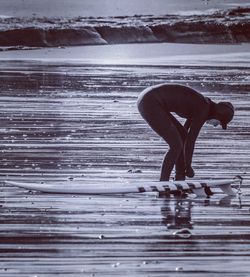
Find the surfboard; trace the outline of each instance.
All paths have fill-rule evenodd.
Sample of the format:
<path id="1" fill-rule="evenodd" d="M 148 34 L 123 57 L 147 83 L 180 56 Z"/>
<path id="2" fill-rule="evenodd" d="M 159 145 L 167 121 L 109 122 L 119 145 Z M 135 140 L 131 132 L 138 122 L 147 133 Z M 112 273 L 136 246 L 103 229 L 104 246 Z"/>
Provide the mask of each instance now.
<path id="1" fill-rule="evenodd" d="M 4 182 L 8 185 L 22 188 L 33 191 L 33 190 L 48 193 L 77 194 L 114 194 L 137 193 L 149 192 L 170 193 L 193 193 L 199 196 L 208 196 L 213 194 L 213 189 L 216 188 L 228 195 L 232 196 L 236 195 L 236 191 L 230 186 L 240 181 L 238 179 L 212 180 L 181 181 L 156 181 L 134 180 L 108 180 L 103 179 L 102 181 L 88 180 L 53 182 L 49 183 L 43 182 L 33 182 L 11 181 Z"/>

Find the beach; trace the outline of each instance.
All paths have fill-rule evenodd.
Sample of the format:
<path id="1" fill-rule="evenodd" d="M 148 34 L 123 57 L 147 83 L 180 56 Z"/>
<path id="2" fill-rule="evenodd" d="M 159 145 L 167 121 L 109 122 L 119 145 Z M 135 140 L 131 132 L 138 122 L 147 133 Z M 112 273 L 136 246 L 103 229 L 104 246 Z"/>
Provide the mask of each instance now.
<path id="1" fill-rule="evenodd" d="M 220 276 L 235 277 L 250 277 L 250 177 L 249 173 L 250 155 L 249 127 L 250 107 L 250 4 L 244 0 L 167 0 L 83 0 L 2 0 L 0 15 L 0 144 L 1 152 L 0 187 L 0 277 L 47 277 L 110 276 L 157 277 L 163 276 L 208 277 Z M 45 193 L 13 186 L 8 181 L 54 185 L 58 188 L 86 187 L 92 185 L 93 189 L 115 184 L 126 187 L 130 184 L 156 183 L 160 178 L 161 162 L 169 146 L 153 132 L 139 114 L 137 107 L 138 94 L 147 87 L 163 83 L 188 85 L 214 101 L 231 101 L 235 108 L 235 114 L 226 131 L 206 124 L 202 128 L 196 143 L 192 166 L 195 171 L 195 178 L 187 180 L 217 180 L 243 178 L 243 183 L 234 185 L 236 196 L 227 196 L 218 188 L 213 188 L 214 194 L 209 197 L 199 197 L 191 192 L 185 195 L 173 195 L 161 194 L 151 185 L 153 192 L 114 194 L 73 194 Z"/>
<path id="2" fill-rule="evenodd" d="M 249 86 L 249 45 L 215 45 L 167 44 L 138 44 L 87 46 L 0 52 L 1 80 L 0 84 L 1 126 L 0 130 L 1 146 L 1 155 L 0 242 L 0 276 L 166 276 L 249 276 L 249 222 L 250 197 L 249 168 Z M 158 197 L 157 193 L 114 195 L 66 195 L 31 192 L 24 189 L 8 186 L 3 182 L 10 180 L 33 182 L 81 183 L 93 181 L 99 184 L 114 180 L 158 180 L 161 162 L 167 146 L 146 124 L 137 112 L 136 101 L 138 95 L 145 87 L 159 83 L 176 83 L 191 86 L 216 101 L 231 101 L 236 107 L 235 117 L 226 131 L 206 125 L 202 129 L 196 145 L 193 164 L 197 179 L 223 179 L 241 175 L 244 179 L 241 191 L 236 197 L 228 197 L 223 194 L 216 194 L 209 198 L 198 198 L 192 194 L 185 198 L 172 197 Z M 176 232 L 185 228 L 190 232 L 182 234 Z"/>

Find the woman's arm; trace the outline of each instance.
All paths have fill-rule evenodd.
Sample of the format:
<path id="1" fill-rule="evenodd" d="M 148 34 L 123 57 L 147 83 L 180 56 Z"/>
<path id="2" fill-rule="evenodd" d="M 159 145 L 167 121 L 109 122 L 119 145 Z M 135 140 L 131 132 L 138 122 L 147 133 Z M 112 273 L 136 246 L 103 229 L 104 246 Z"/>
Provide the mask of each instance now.
<path id="1" fill-rule="evenodd" d="M 185 170 L 188 175 L 187 176 L 190 177 L 194 177 L 189 175 L 194 175 L 194 173 L 191 166 L 194 149 L 196 140 L 199 134 L 200 130 L 205 122 L 205 120 L 200 118 L 193 120 L 190 125 L 187 137 L 184 148 L 185 158 Z"/>

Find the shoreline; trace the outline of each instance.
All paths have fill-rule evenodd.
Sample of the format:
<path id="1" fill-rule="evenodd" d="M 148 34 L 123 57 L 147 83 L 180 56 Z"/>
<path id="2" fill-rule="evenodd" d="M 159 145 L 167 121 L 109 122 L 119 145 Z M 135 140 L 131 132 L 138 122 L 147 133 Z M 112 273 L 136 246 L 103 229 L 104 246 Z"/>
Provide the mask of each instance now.
<path id="1" fill-rule="evenodd" d="M 57 62 L 68 63 L 118 65 L 198 65 L 237 66 L 250 67 L 250 60 L 249 43 L 239 44 L 210 44 L 206 45 L 202 44 L 163 43 L 162 43 L 147 43 L 143 44 L 129 44 L 107 45 L 79 46 L 60 48 L 47 48 L 31 50 L 23 50 L 0 52 L 0 61 L 37 61 L 49 63 L 59 63 Z"/>

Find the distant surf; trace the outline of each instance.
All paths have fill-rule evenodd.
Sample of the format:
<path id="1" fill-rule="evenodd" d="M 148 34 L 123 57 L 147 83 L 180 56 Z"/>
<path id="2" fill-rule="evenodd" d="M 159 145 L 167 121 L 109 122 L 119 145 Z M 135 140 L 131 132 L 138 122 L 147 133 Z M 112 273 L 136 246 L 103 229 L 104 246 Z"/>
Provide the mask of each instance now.
<path id="1" fill-rule="evenodd" d="M 59 17 L 52 18 L 42 17 L 19 18 L 15 17 L 0 17 L 0 50 L 5 51 L 11 50 L 28 49 L 35 47 L 62 47 L 82 45 L 92 45 L 109 44 L 167 42 L 184 43 L 237 43 L 250 42 L 250 7 L 241 7 L 225 10 L 211 10 L 207 12 L 194 14 L 186 13 L 157 16 L 151 15 L 119 16 L 105 17 L 77 17 L 73 18 Z"/>

